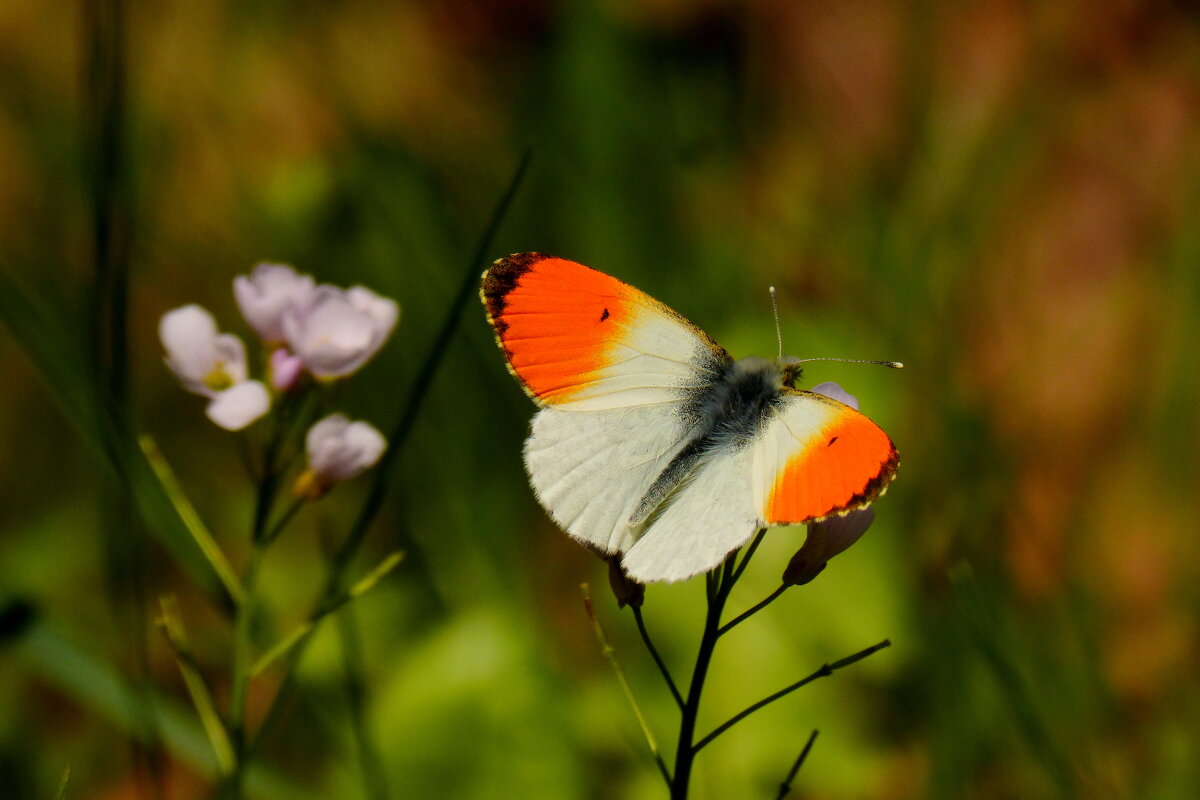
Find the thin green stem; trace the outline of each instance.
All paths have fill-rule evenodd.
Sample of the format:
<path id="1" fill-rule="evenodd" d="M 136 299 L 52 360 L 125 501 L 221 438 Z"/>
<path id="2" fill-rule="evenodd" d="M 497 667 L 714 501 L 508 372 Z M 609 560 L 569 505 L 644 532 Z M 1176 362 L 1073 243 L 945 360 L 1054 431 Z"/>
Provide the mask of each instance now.
<path id="1" fill-rule="evenodd" d="M 697 752 L 741 720 L 758 710 L 819 678 L 831 676 L 837 670 L 857 662 L 890 645 L 890 641 L 886 639 L 879 643 L 835 662 L 825 664 L 810 675 L 753 704 L 723 723 L 698 742 L 694 748 Z"/>
<path id="2" fill-rule="evenodd" d="M 672 788 L 674 784 L 663 759 L 656 740 L 650 727 L 637 702 L 630 685 L 601 626 L 593 608 L 588 584 L 584 583 L 581 587 L 585 609 L 593 627 L 593 631 L 600 646 L 602 654 L 610 664 L 621 688 L 637 720 L 655 762 L 668 788 Z"/>
<path id="3" fill-rule="evenodd" d="M 764 599 L 720 628 L 717 635 L 722 636 L 727 633 L 739 624 L 769 605 L 784 593 L 790 584 L 782 584 Z"/>
<path id="4" fill-rule="evenodd" d="M 678 707 L 682 710 L 684 706 L 684 701 L 668 669 L 653 643 L 646 628 L 640 606 L 631 606 L 639 632 L 647 649 L 663 677 Z"/>
<path id="5" fill-rule="evenodd" d="M 340 634 L 343 665 L 343 685 L 352 732 L 358 754 L 364 796 L 370 800 L 388 800 L 389 790 L 386 775 L 379 753 L 369 729 L 366 716 L 367 698 L 366 684 L 363 678 L 363 663 L 362 644 L 354 609 L 350 607 L 340 614 L 336 626 Z"/>
<path id="6" fill-rule="evenodd" d="M 258 602 L 258 579 L 266 553 L 280 527 L 269 529 L 268 524 L 275 501 L 280 474 L 276 463 L 286 434 L 286 427 L 279 417 L 286 413 L 286 408 L 281 407 L 280 414 L 272 417 L 272 428 L 264 451 L 262 476 L 259 483 L 251 530 L 251 550 L 250 559 L 241 582 L 245 600 L 238 606 L 235 619 L 230 698 L 227 716 L 229 732 L 236 760 L 228 782 L 228 788 L 234 798 L 242 798 L 242 788 L 250 753 L 246 728 L 246 716 L 249 685 L 253 676 L 251 655 L 254 623 Z M 283 522 L 289 519 L 294 509 L 284 514 Z"/>
<path id="7" fill-rule="evenodd" d="M 238 607 L 235 618 L 231 688 L 227 722 L 235 756 L 235 764 L 230 780 L 234 797 L 240 798 L 242 783 L 246 770 L 248 755 L 246 728 L 246 715 L 248 691 L 251 677 L 251 651 L 254 616 L 258 605 L 257 583 L 267 544 L 266 540 L 258 539 L 253 544 L 250 561 L 242 581 L 246 599 Z"/>
<path id="8" fill-rule="evenodd" d="M 802 750 L 793 764 L 787 776 L 781 784 L 779 793 L 775 800 L 785 800 L 791 789 L 791 785 L 807 757 L 817 738 L 819 731 L 814 728 Z"/>
<path id="9" fill-rule="evenodd" d="M 263 538 L 264 544 L 268 545 L 274 542 L 286 526 L 296 514 L 307 502 L 304 498 L 293 498 L 293 500 L 265 534 Z"/>

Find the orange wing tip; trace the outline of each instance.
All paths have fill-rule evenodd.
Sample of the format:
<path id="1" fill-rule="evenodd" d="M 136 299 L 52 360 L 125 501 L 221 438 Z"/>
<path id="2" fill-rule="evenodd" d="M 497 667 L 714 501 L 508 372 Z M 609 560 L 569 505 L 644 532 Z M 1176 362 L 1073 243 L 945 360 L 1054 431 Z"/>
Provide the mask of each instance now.
<path id="1" fill-rule="evenodd" d="M 898 468 L 900 454 L 884 432 L 868 419 L 856 413 L 824 436 L 825 446 L 819 442 L 803 449 L 790 460 L 778 476 L 767 503 L 766 523 L 773 525 L 802 524 L 848 513 L 867 506 L 886 491 Z M 839 440 L 844 441 L 836 463 L 831 460 L 834 456 L 824 451 Z M 862 476 L 847 485 L 847 476 Z"/>
<path id="2" fill-rule="evenodd" d="M 520 253 L 499 260 L 484 274 L 481 295 L 509 366 L 531 396 L 544 403 L 570 402 L 609 363 L 611 349 L 630 321 L 632 288 L 614 278 L 572 261 L 536 253 Z"/>
<path id="3" fill-rule="evenodd" d="M 531 271 L 536 264 L 552 257 L 539 253 L 532 252 L 515 254 L 496 260 L 483 274 L 482 280 L 481 295 L 489 317 L 498 335 L 501 339 L 509 326 L 503 319 L 508 296 L 517 286 L 522 276 Z"/>

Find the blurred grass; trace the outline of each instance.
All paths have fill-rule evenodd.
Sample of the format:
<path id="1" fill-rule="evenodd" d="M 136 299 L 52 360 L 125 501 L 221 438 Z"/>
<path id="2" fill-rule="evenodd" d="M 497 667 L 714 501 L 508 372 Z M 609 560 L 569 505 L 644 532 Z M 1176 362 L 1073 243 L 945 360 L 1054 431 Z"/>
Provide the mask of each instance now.
<path id="1" fill-rule="evenodd" d="M 386 425 L 395 418 L 455 293 L 464 263 L 526 140 L 537 138 L 540 152 L 489 256 L 536 249 L 578 259 L 640 286 L 701 325 L 738 357 L 775 349 L 766 285 L 779 286 L 785 348 L 790 354 L 903 359 L 905 372 L 811 363 L 805 381 L 840 380 L 897 441 L 903 464 L 869 537 L 738 631 L 717 655 L 701 731 L 821 665 L 887 637 L 895 646 L 758 714 L 705 749 L 697 764 L 696 797 L 772 796 L 813 728 L 822 732 L 795 782 L 800 797 L 1191 797 L 1199 784 L 1196 518 L 1200 315 L 1197 143 L 1200 30 L 1188 5 L 736 3 L 468 2 L 326 5 L 174 3 L 128 9 L 129 159 L 136 176 L 129 281 L 131 414 L 136 431 L 153 435 L 218 543 L 241 565 L 251 504 L 231 438 L 211 428 L 162 367 L 155 326 L 163 310 L 199 301 L 241 334 L 228 282 L 260 259 L 290 260 L 328 282 L 364 284 L 400 300 L 404 313 L 394 341 L 341 395 L 346 412 Z M 396 467 L 399 479 L 364 541 L 361 571 L 400 548 L 406 562 L 357 605 L 368 725 L 394 796 L 657 798 L 661 781 L 590 632 L 577 584 L 603 585 L 602 566 L 555 529 L 531 498 L 519 457 L 531 407 L 505 370 L 480 310 L 470 309 Z M 102 660 L 114 636 L 102 612 L 96 504 L 109 479 L 84 330 L 91 297 L 78 7 L 41 3 L 0 7 L 0 141 L 8 177 L 0 185 L 0 436 L 0 587 L 30 600 L 62 646 L 37 660 L 34 634 L 7 641 L 0 659 L 0 795 L 53 796 L 70 765 L 67 796 L 133 797 L 121 715 L 100 703 L 116 669 Z M 264 755 L 274 772 L 320 796 L 362 795 L 336 630 L 322 630 L 301 666 L 301 691 Z M 217 675 L 230 642 L 210 570 L 142 462 L 130 462 L 142 518 L 156 538 L 145 559 L 151 585 L 178 593 L 197 661 Z M 348 530 L 367 484 L 346 486 L 278 543 L 262 579 L 279 630 L 300 624 L 324 577 L 318 533 Z M 675 711 L 629 617 L 597 596 L 597 611 L 660 741 L 669 741 Z M 693 659 L 703 589 L 650 586 L 645 615 L 665 658 L 680 671 Z M 749 605 L 768 593 L 802 534 L 784 528 L 769 535 L 730 607 Z M 199 738 L 172 655 L 153 638 L 150 671 L 167 708 Z M 166 766 L 169 797 L 204 797 L 207 766 L 176 745 Z"/>

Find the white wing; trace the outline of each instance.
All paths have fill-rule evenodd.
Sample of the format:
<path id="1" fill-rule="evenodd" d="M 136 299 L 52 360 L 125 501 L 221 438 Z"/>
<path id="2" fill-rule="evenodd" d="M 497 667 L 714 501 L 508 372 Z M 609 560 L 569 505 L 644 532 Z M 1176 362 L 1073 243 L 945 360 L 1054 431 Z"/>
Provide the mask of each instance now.
<path id="1" fill-rule="evenodd" d="M 542 408 L 534 417 L 525 448 L 525 461 L 535 493 L 552 518 L 571 536 L 609 553 L 624 552 L 632 546 L 641 529 L 629 526 L 629 520 L 642 496 L 689 439 L 690 425 L 678 412 L 678 404 L 661 403 L 598 411 L 574 411 L 553 407 Z"/>
<path id="2" fill-rule="evenodd" d="M 627 552 L 622 563 L 627 573 L 638 582 L 682 580 L 717 567 L 729 553 L 745 544 L 761 525 L 751 486 L 753 447 L 746 447 L 736 450 L 729 448 L 713 451 L 692 472 L 690 478 L 665 501 L 657 515 L 651 519 L 640 539 Z"/>

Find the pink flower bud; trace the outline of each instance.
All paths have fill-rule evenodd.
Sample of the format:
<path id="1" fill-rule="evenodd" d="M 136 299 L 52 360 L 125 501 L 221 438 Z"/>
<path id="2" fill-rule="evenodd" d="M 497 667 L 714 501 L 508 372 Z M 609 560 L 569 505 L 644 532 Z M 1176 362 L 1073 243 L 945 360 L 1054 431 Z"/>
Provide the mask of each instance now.
<path id="1" fill-rule="evenodd" d="M 269 365 L 271 385 L 276 391 L 283 392 L 291 390 L 299 384 L 303 367 L 303 361 L 298 357 L 293 355 L 285 348 L 278 348 L 271 353 Z"/>

